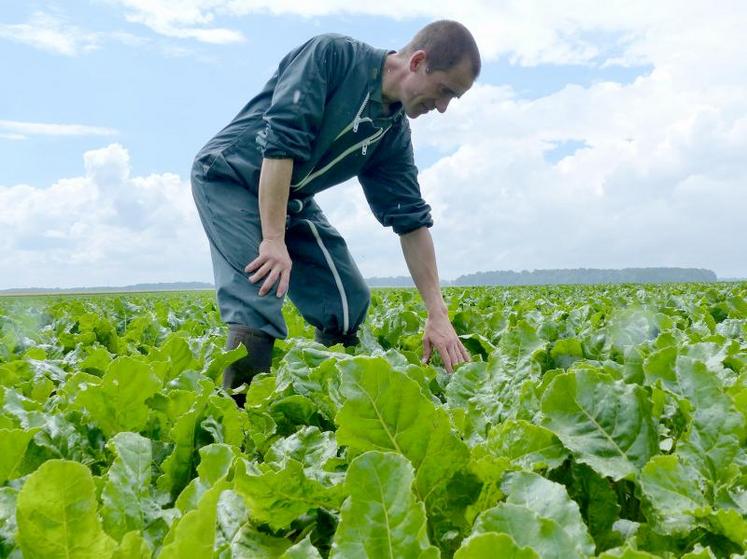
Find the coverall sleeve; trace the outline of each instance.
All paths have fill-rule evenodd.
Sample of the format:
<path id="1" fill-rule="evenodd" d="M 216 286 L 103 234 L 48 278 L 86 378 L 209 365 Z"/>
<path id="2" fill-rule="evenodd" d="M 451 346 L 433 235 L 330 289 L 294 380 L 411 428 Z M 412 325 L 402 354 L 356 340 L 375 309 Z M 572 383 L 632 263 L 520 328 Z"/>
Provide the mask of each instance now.
<path id="1" fill-rule="evenodd" d="M 276 82 L 270 105 L 263 116 L 265 127 L 257 135 L 257 143 L 264 158 L 290 158 L 298 162 L 305 161 L 310 157 L 312 143 L 316 137 L 322 120 L 328 88 L 329 77 L 332 73 L 338 57 L 331 39 L 323 35 L 313 38 L 287 55 L 281 62 L 274 77 Z"/>
<path id="2" fill-rule="evenodd" d="M 371 159 L 358 177 L 369 205 L 378 221 L 385 227 L 391 226 L 397 235 L 402 235 L 424 226 L 430 228 L 433 224 L 429 206 L 423 199 L 421 195 L 410 137 L 409 125 L 403 116 L 384 137 Z"/>

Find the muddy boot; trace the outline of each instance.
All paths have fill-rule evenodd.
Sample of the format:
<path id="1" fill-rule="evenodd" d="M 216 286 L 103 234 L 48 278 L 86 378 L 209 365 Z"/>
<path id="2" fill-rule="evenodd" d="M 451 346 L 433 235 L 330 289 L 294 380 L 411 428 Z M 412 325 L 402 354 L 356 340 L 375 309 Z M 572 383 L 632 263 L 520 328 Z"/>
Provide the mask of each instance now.
<path id="1" fill-rule="evenodd" d="M 231 364 L 224 370 L 223 379 L 223 387 L 227 392 L 245 383 L 249 384 L 254 376 L 260 373 L 270 371 L 274 338 L 265 332 L 239 324 L 229 324 L 229 329 L 226 347 L 227 351 L 235 348 L 242 344 L 247 348 L 248 355 Z M 244 393 L 232 395 L 240 409 L 244 407 L 246 397 Z"/>
<path id="2" fill-rule="evenodd" d="M 315 332 L 315 340 L 320 343 L 328 347 L 341 343 L 346 347 L 351 347 L 359 344 L 359 340 L 355 332 L 346 334 L 335 334 L 323 332 L 317 328 Z"/>

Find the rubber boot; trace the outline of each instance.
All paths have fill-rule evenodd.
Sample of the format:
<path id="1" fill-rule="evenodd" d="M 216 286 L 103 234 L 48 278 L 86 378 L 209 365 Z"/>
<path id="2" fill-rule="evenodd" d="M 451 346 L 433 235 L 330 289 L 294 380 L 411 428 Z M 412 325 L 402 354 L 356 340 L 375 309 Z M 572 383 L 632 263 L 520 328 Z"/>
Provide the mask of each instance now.
<path id="1" fill-rule="evenodd" d="M 340 334 L 327 333 L 323 332 L 317 328 L 315 332 L 315 340 L 327 347 L 342 343 L 344 347 L 351 347 L 359 344 L 359 340 L 356 333 Z"/>
<path id="2" fill-rule="evenodd" d="M 223 379 L 223 388 L 229 392 L 245 383 L 249 384 L 256 375 L 270 370 L 272 361 L 272 352 L 274 344 L 274 338 L 265 332 L 238 324 L 229 324 L 229 329 L 226 346 L 227 351 L 235 348 L 242 344 L 247 348 L 248 355 L 231 364 L 224 370 Z M 240 408 L 244 407 L 246 397 L 244 393 L 231 395 Z"/>

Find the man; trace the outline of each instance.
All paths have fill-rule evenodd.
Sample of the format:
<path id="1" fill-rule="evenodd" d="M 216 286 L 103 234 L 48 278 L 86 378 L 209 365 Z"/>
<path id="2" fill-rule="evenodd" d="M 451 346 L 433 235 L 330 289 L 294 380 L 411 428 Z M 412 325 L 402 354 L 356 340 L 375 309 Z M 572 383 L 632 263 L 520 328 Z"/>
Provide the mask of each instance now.
<path id="1" fill-rule="evenodd" d="M 228 349 L 244 344 L 249 354 L 224 371 L 224 388 L 235 388 L 270 367 L 274 340 L 288 335 L 280 310 L 286 292 L 308 322 L 316 327 L 316 339 L 325 345 L 357 343 L 356 331 L 365 318 L 370 296 L 366 285 L 339 233 L 328 223 L 312 195 L 357 175 L 376 218 L 399 234 L 405 261 L 428 310 L 423 342 L 425 362 L 435 347 L 448 371 L 470 358 L 450 322 L 440 290 L 433 243 L 428 229 L 432 224 L 429 206 L 421 199 L 407 118 L 415 118 L 436 108 L 442 114 L 452 100 L 469 90 L 480 71 L 480 55 L 470 31 L 455 21 L 437 21 L 425 27 L 399 52 L 376 49 L 348 37 L 330 34 L 315 37 L 286 55 L 264 89 L 197 154 L 192 171 L 193 193 L 210 245 L 221 317 L 229 326 Z"/>

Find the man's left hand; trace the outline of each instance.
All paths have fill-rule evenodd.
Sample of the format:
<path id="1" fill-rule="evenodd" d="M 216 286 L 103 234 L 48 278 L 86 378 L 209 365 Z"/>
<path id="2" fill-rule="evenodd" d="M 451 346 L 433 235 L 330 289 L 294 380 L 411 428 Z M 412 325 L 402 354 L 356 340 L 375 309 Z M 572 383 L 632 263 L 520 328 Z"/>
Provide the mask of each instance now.
<path id="1" fill-rule="evenodd" d="M 471 361 L 471 356 L 458 337 L 454 329 L 447 316 L 439 316 L 433 317 L 429 316 L 426 322 L 423 341 L 423 363 L 428 362 L 435 347 L 441 358 L 448 373 L 453 373 L 454 367 L 460 363 Z"/>

